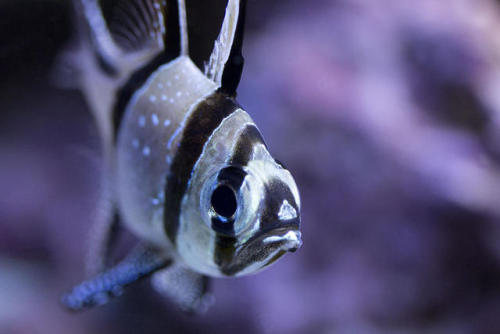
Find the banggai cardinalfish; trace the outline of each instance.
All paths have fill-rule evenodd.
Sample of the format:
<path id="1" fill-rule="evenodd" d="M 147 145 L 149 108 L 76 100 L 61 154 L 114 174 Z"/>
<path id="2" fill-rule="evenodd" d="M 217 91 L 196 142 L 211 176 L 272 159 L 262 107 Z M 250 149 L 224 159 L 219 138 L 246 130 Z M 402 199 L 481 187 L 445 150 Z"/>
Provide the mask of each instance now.
<path id="1" fill-rule="evenodd" d="M 77 51 L 72 52 L 78 69 L 79 85 L 92 109 L 100 132 L 105 168 L 104 185 L 110 214 L 93 229 L 96 235 L 91 258 L 95 276 L 78 285 L 62 297 L 62 303 L 71 310 L 78 310 L 105 303 L 112 297 L 121 294 L 124 288 L 141 278 L 152 275 L 153 287 L 184 309 L 195 312 L 205 309 L 211 300 L 208 285 L 209 277 L 240 276 L 256 272 L 272 263 L 288 251 L 294 251 L 301 246 L 299 193 L 293 177 L 285 167 L 271 156 L 258 129 L 248 114 L 235 100 L 243 66 L 242 47 L 244 24 L 245 1 L 229 0 L 218 36 L 203 72 L 196 66 L 189 56 L 185 1 L 126 0 L 114 1 L 81 0 L 75 2 L 79 36 Z M 121 262 L 110 266 L 109 254 L 117 222 L 122 224 L 141 241 Z"/>

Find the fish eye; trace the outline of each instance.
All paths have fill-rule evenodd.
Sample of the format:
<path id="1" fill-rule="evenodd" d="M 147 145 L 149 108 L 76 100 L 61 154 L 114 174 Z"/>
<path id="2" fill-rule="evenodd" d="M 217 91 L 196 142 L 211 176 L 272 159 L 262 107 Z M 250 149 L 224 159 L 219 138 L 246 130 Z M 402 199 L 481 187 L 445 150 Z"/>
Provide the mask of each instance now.
<path id="1" fill-rule="evenodd" d="M 235 192 L 229 186 L 225 185 L 219 185 L 213 192 L 211 198 L 211 205 L 216 214 L 223 218 L 228 219 L 233 216 L 237 209 L 237 201 Z"/>

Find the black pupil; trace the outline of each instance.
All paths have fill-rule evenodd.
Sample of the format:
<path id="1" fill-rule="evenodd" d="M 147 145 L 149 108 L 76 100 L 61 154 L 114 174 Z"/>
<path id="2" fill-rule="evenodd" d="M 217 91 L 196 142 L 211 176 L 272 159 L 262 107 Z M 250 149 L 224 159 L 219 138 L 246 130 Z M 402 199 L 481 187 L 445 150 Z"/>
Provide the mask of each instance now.
<path id="1" fill-rule="evenodd" d="M 233 191 L 229 186 L 221 185 L 216 188 L 213 193 L 211 199 L 211 203 L 212 207 L 218 215 L 226 218 L 230 218 L 235 212 L 237 208 L 237 203 L 235 195 Z"/>

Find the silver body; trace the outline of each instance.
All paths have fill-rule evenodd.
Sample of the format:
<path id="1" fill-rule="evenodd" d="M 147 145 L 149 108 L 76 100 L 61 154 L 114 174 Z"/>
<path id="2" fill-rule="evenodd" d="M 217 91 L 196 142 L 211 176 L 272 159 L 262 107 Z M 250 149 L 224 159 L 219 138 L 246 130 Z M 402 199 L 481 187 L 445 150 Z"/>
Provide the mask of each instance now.
<path id="1" fill-rule="evenodd" d="M 165 199 L 166 177 L 178 147 L 185 121 L 196 104 L 202 99 L 216 90 L 216 85 L 205 77 L 189 58 L 182 56 L 158 69 L 147 81 L 145 85 L 134 95 L 125 113 L 122 129 L 118 137 L 116 176 L 116 186 L 118 198 L 118 204 L 123 215 L 125 224 L 139 236 L 163 248 L 171 245 L 163 228 L 163 212 Z"/>
<path id="2" fill-rule="evenodd" d="M 88 35 L 84 38 L 78 57 L 81 87 L 92 108 L 101 134 L 105 168 L 103 197 L 108 199 L 93 231 L 99 242 L 90 261 L 106 263 L 106 259 L 101 261 L 111 228 L 107 222 L 113 205 L 122 223 L 138 237 L 143 247 L 115 267 L 108 269 L 95 279 L 81 284 L 66 297 L 64 304 L 73 309 L 79 309 L 101 302 L 103 294 L 112 295 L 117 288 L 129 284 L 142 276 L 153 274 L 154 287 L 178 301 L 187 308 L 195 309 L 204 303 L 206 292 L 205 276 L 239 276 L 254 273 L 269 265 L 288 251 L 293 251 L 301 246 L 299 192 L 291 174 L 270 155 L 259 131 L 251 118 L 234 99 L 242 68 L 241 45 L 243 33 L 243 20 L 238 19 L 245 6 L 245 1 L 229 0 L 220 33 L 204 72 L 197 68 L 188 56 L 186 15 L 183 0 L 125 0 L 120 5 L 121 21 L 107 22 L 96 0 L 81 0 L 80 5 Z M 148 71 L 146 79 L 129 96 L 123 93 L 137 78 L 168 46 L 179 49 L 179 56 Z M 168 39 L 167 18 L 178 24 L 177 45 Z M 121 110 L 119 101 L 126 102 Z"/>

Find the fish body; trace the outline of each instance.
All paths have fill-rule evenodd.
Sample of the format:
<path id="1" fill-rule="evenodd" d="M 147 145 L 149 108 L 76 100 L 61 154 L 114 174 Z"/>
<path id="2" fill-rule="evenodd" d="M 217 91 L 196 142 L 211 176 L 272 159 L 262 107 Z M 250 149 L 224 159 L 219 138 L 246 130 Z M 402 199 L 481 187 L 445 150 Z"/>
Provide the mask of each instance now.
<path id="1" fill-rule="evenodd" d="M 172 166 L 183 136 L 183 130 L 189 117 L 197 103 L 216 90 L 216 85 L 204 76 L 188 57 L 181 57 L 160 67 L 133 97 L 126 111 L 117 141 L 117 182 L 119 201 L 121 210 L 127 218 L 126 224 L 140 236 L 159 246 L 171 243 L 164 229 L 164 207 L 169 195 L 165 193 L 168 183 L 166 176 Z"/>
<path id="2" fill-rule="evenodd" d="M 207 277 L 241 276 L 259 271 L 289 251 L 294 251 L 301 246 L 300 221 L 300 198 L 296 184 L 288 170 L 271 156 L 255 123 L 235 99 L 243 63 L 241 51 L 245 2 L 229 0 L 220 33 L 204 72 L 190 60 L 187 44 L 187 27 L 184 1 L 128 0 L 120 4 L 121 19 L 118 25 L 106 20 L 98 1 L 80 0 L 79 7 L 82 12 L 90 46 L 84 50 L 82 87 L 95 115 L 103 141 L 103 153 L 116 211 L 120 221 L 141 240 L 141 245 L 119 264 L 80 284 L 63 297 L 62 303 L 74 311 L 105 302 L 125 286 L 144 276 L 153 275 L 153 285 L 185 309 L 199 310 L 207 301 Z"/>

